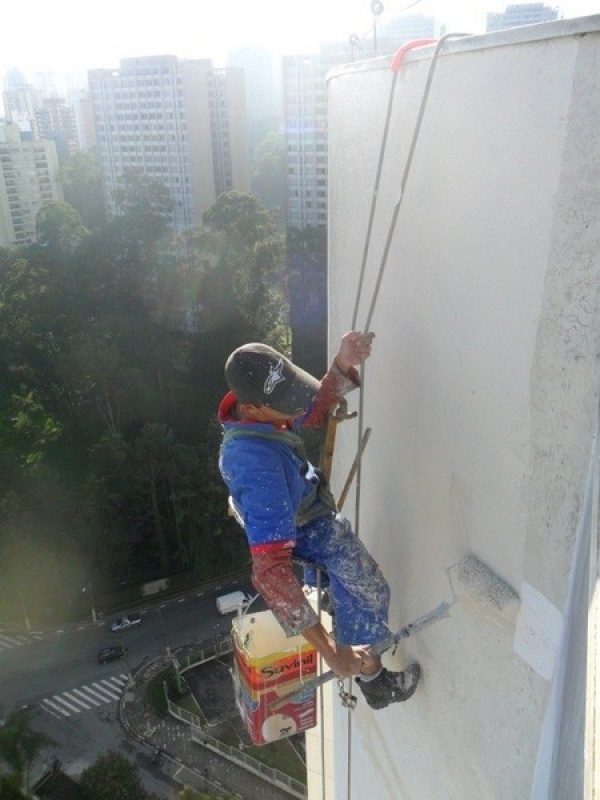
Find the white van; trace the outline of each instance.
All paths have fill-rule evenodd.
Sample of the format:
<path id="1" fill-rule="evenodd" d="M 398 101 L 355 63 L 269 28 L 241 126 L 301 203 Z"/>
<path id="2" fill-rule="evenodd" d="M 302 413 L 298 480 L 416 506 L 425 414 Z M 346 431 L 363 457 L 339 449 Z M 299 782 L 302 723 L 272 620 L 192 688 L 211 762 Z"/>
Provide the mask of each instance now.
<path id="1" fill-rule="evenodd" d="M 216 600 L 216 606 L 219 613 L 223 615 L 237 611 L 248 599 L 242 591 L 236 591 L 220 596 Z"/>

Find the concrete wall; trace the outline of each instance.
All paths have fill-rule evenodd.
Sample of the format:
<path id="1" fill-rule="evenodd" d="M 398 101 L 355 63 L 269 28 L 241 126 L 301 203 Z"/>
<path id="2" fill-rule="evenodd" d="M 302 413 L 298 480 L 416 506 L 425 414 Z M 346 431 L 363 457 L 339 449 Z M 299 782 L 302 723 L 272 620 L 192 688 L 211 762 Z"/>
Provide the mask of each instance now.
<path id="1" fill-rule="evenodd" d="M 448 42 L 439 58 L 387 260 L 384 248 L 431 60 L 432 48 L 408 56 L 398 78 L 357 326 L 364 327 L 380 264 L 386 263 L 371 325 L 378 335 L 365 374 L 363 425 L 373 427 L 361 473 L 359 533 L 383 566 L 392 588 L 392 628 L 423 614 L 445 599 L 453 602 L 451 617 L 401 646 L 386 662 L 396 668 L 416 657 L 424 669 L 423 685 L 410 702 L 373 713 L 361 702 L 348 725 L 347 712 L 332 700 L 332 770 L 327 798 L 375 797 L 379 800 L 512 800 L 531 796 L 543 725 L 547 713 L 562 640 L 568 641 L 565 607 L 597 416 L 598 394 L 600 239 L 600 16 Z M 392 73 L 387 58 L 335 70 L 329 77 L 330 353 L 352 322 Z M 357 447 L 357 422 L 345 422 L 339 431 L 334 477 L 340 488 Z M 517 602 L 496 601 L 492 585 L 456 568 L 470 554 L 489 567 L 505 600 L 514 588 Z M 310 799 L 322 797 L 317 738 L 310 741 Z M 569 716 L 570 733 L 581 741 L 583 721 L 579 712 Z M 564 782 L 575 788 L 582 764 L 575 759 Z M 344 510 L 357 521 L 352 497 Z"/>

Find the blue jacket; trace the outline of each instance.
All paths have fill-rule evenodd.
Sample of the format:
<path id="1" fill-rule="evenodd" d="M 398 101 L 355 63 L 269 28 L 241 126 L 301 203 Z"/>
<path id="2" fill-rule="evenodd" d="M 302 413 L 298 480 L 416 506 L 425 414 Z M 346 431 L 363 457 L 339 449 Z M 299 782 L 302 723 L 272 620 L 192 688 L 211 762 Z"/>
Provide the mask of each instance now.
<path id="1" fill-rule="evenodd" d="M 336 505 L 327 487 L 318 478 L 313 467 L 306 461 L 298 429 L 304 426 L 323 428 L 329 411 L 339 398 L 358 385 L 358 375 L 353 368 L 346 377 L 333 365 L 322 381 L 313 405 L 295 424 L 295 428 L 282 430 L 272 424 L 238 419 L 235 413 L 237 398 L 230 391 L 221 402 L 218 415 L 224 431 L 219 462 L 221 473 L 228 487 L 233 504 L 249 542 L 253 565 L 252 581 L 288 634 L 297 633 L 315 624 L 319 620 L 308 602 L 292 569 L 291 559 L 299 525 L 332 512 Z"/>
<path id="2" fill-rule="evenodd" d="M 293 545 L 296 527 L 320 516 L 331 513 L 335 506 L 329 495 L 324 501 L 319 479 L 313 467 L 306 460 L 298 428 L 311 414 L 311 409 L 300 419 L 294 430 L 279 431 L 272 424 L 242 422 L 227 417 L 228 398 L 232 405 L 236 400 L 228 395 L 220 408 L 224 434 L 219 463 L 221 473 L 229 489 L 234 507 L 240 517 L 252 551 L 274 543 Z"/>

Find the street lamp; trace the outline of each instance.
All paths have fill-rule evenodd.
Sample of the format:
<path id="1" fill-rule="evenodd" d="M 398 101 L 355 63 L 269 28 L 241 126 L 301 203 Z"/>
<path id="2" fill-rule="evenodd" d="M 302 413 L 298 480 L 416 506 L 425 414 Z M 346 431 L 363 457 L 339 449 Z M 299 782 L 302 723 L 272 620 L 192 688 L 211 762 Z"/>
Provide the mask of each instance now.
<path id="1" fill-rule="evenodd" d="M 373 16 L 373 30 L 374 50 L 374 54 L 376 58 L 378 54 L 377 39 L 377 27 L 378 17 L 383 13 L 384 9 L 383 3 L 377 0 L 373 0 L 371 4 L 371 9 Z"/>
<path id="2" fill-rule="evenodd" d="M 83 593 L 89 591 L 90 598 L 91 612 L 92 619 L 93 623 L 97 623 L 97 615 L 95 607 L 95 603 L 94 598 L 92 584 L 91 579 L 87 585 L 82 588 L 81 591 Z"/>
<path id="3" fill-rule="evenodd" d="M 162 614 L 161 608 L 159 602 L 156 607 L 158 614 L 160 624 L 164 643 L 166 654 L 170 659 L 171 654 L 166 635 L 166 631 Z"/>
<path id="4" fill-rule="evenodd" d="M 24 597 L 22 592 L 19 588 L 19 594 L 23 610 L 25 623 L 27 632 L 30 633 L 31 631 L 31 626 L 30 621 L 28 616 L 28 612 Z"/>

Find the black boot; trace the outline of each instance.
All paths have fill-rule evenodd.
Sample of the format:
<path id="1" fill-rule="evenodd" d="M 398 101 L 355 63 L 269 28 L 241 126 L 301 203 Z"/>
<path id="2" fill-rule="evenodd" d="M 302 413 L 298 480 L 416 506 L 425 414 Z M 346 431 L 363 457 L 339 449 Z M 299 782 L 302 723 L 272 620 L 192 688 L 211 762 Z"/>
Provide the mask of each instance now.
<path id="1" fill-rule="evenodd" d="M 357 682 L 370 707 L 374 709 L 381 709 L 386 707 L 391 703 L 407 701 L 413 694 L 419 681 L 421 669 L 418 663 L 414 663 L 401 672 L 391 672 L 384 667 L 376 678 L 367 682 L 358 677 Z"/>

